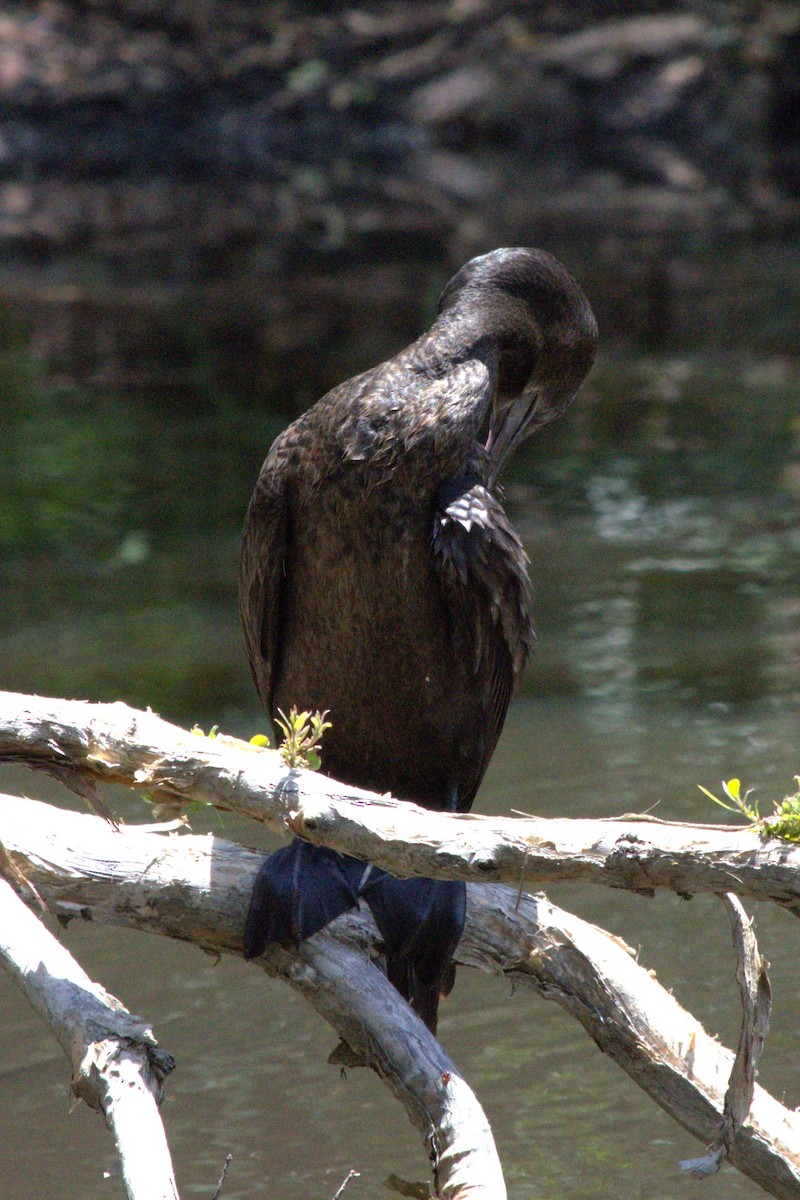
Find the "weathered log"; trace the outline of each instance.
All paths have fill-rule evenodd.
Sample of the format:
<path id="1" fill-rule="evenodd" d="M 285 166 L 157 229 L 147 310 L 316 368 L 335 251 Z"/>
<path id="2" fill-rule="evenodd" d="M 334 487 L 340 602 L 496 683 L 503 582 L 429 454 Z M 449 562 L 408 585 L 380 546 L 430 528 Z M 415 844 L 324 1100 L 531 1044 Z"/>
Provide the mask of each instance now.
<path id="1" fill-rule="evenodd" d="M 591 882 L 647 894 L 663 888 L 682 895 L 709 892 L 770 901 L 800 914 L 800 845 L 762 837 L 755 828 L 669 822 L 633 815 L 604 820 L 485 817 L 481 815 L 438 813 L 333 781 L 317 773 L 287 769 L 279 755 L 228 737 L 203 738 L 120 703 L 104 705 L 0 693 L 0 761 L 14 761 L 50 772 L 84 796 L 99 783 L 123 783 L 179 804 L 189 797 L 260 820 L 277 832 L 289 833 L 374 863 L 398 874 L 506 883 L 520 889 L 567 881 Z"/>
<path id="2" fill-rule="evenodd" d="M 735 895 L 722 897 L 731 919 L 734 947 L 737 957 L 737 974 L 742 998 L 743 1018 L 739 1044 L 726 1095 L 722 1119 L 718 1133 L 705 1156 L 681 1162 L 682 1169 L 699 1178 L 715 1173 L 730 1150 L 752 1104 L 757 1069 L 768 1031 L 771 1006 L 771 995 L 766 965 L 758 950 L 751 921 Z"/>
<path id="3" fill-rule="evenodd" d="M 467 925 L 456 960 L 510 978 L 563 1005 L 613 1059 L 671 1115 L 707 1145 L 719 1130 L 734 1055 L 718 1044 L 636 960 L 620 940 L 550 904 L 544 897 L 520 896 L 514 888 L 469 886 Z M 169 836 L 128 826 L 117 830 L 95 817 L 56 810 L 33 801 L 0 797 L 0 842 L 57 914 L 140 928 L 184 939 L 216 952 L 240 953 L 244 913 L 261 855 L 213 837 Z M 295 951 L 274 948 L 263 961 L 265 968 L 297 988 L 394 1090 L 419 1128 L 432 1112 L 440 1127 L 450 1103 L 458 1114 L 458 1129 L 438 1134 L 438 1158 L 440 1194 L 451 1196 L 462 1132 L 479 1144 L 469 1169 L 487 1179 L 486 1135 L 463 1080 L 435 1042 L 369 962 L 368 952 L 377 953 L 376 932 L 368 914 L 347 915 Z M 756 1085 L 750 1113 L 729 1148 L 729 1161 L 776 1197 L 800 1197 L 800 1117 Z"/>
<path id="4" fill-rule="evenodd" d="M 34 801 L 3 795 L 0 799 L 0 844 L 55 914 L 63 919 L 73 917 L 148 930 L 187 940 L 213 952 L 241 953 L 244 915 L 254 878 L 263 856 L 212 837 L 169 836 L 132 826 L 117 830 L 99 818 L 65 812 Z M 270 974 L 288 981 L 335 1029 L 351 1052 L 348 1061 L 368 1064 L 389 1087 L 423 1137 L 432 1165 L 438 1195 L 444 1200 L 503 1200 L 506 1188 L 489 1124 L 472 1090 L 431 1033 L 370 960 L 365 948 L 375 943 L 377 930 L 361 921 L 340 919 L 337 935 L 326 929 L 294 951 L 273 946 L 259 962 Z"/>

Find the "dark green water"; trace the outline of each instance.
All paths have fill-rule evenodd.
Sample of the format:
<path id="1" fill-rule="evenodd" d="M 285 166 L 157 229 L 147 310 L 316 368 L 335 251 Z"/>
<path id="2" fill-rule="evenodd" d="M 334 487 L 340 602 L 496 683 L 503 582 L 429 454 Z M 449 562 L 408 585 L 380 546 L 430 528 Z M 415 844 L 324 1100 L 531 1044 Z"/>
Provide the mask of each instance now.
<path id="1" fill-rule="evenodd" d="M 598 816 L 657 807 L 663 817 L 714 820 L 719 815 L 696 789 L 735 774 L 757 789 L 764 808 L 790 790 L 796 771 L 800 686 L 800 366 L 784 359 L 651 357 L 618 348 L 601 362 L 572 413 L 521 457 L 508 484 L 508 505 L 526 538 L 536 587 L 540 643 L 476 806 L 482 811 Z M 11 325 L 2 338 L 0 688 L 150 705 L 172 720 L 212 724 L 246 735 L 265 727 L 250 686 L 235 616 L 234 578 L 239 525 L 263 453 L 282 422 L 243 397 L 217 397 L 202 381 L 173 399 L 56 385 L 30 366 L 23 339 Z M 183 1196 L 210 1196 L 228 1152 L 234 1155 L 225 1197 L 277 1194 L 308 1200 L 332 1196 L 351 1167 L 361 1172 L 345 1196 L 376 1196 L 389 1172 L 424 1179 L 427 1168 L 415 1134 L 375 1077 L 354 1071 L 344 1080 L 324 1062 L 336 1038 L 285 989 L 236 960 L 214 965 L 198 951 L 153 938 L 72 925 L 64 937 L 87 971 L 152 1023 L 178 1062 L 164 1109 Z M 703 1185 L 681 1178 L 677 1163 L 701 1148 L 646 1099 L 558 1008 L 463 969 L 441 1022 L 441 1039 L 483 1101 L 495 1131 L 512 1198 L 663 1197 L 745 1198 L 762 1193 L 730 1168 Z M 122 1188 L 100 1177 L 115 1155 L 99 1118 L 81 1108 L 70 1115 L 66 1062 L 8 982 L 0 978 L 0 1159 L 4 1198 L 117 1196 Z M 737 1037 L 738 996 L 726 917 L 714 899 L 642 898 L 572 887 L 551 895 L 639 946 L 641 960 L 728 1045 Z M 773 973 L 774 1019 L 760 1081 L 791 1106 L 799 1103 L 800 931 L 790 916 L 761 907 L 756 925 Z M 58 791 L 18 769 L 4 768 L 0 788 L 50 796 Z M 227 821 L 224 834 L 258 842 L 258 832 Z"/>

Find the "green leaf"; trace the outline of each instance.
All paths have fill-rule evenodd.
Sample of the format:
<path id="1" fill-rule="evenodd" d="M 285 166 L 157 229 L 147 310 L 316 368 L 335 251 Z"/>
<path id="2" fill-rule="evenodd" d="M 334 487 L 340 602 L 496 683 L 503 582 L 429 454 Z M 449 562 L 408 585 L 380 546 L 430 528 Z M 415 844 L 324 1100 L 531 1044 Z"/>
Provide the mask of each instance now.
<path id="1" fill-rule="evenodd" d="M 716 804 L 728 811 L 735 811 L 732 807 L 715 796 L 707 789 L 701 785 L 697 785 L 699 789 L 710 799 Z"/>
<path id="2" fill-rule="evenodd" d="M 269 738 L 264 734 L 254 734 L 249 740 L 249 744 L 259 747 L 267 747 L 270 745 Z"/>

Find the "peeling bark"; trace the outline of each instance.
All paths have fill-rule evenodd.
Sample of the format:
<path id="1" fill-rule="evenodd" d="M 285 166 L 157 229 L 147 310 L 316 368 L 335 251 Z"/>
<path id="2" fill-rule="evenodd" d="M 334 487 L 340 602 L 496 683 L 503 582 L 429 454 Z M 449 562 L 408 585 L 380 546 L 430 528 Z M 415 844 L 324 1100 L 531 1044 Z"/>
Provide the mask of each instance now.
<path id="1" fill-rule="evenodd" d="M 709 892 L 769 901 L 800 914 L 800 845 L 762 837 L 755 828 L 669 822 L 633 815 L 604 820 L 485 817 L 481 815 L 440 813 L 333 781 L 317 773 L 287 769 L 278 754 L 229 737 L 201 738 L 159 718 L 119 703 L 108 705 L 0 693 L 0 761 L 14 761 L 51 773 L 83 796 L 94 797 L 98 783 L 120 783 L 153 793 L 164 811 L 178 810 L 188 797 L 262 821 L 272 828 L 377 864 L 397 874 L 503 883 L 528 888 L 556 882 L 588 882 L 648 894 L 662 888 L 682 895 Z"/>

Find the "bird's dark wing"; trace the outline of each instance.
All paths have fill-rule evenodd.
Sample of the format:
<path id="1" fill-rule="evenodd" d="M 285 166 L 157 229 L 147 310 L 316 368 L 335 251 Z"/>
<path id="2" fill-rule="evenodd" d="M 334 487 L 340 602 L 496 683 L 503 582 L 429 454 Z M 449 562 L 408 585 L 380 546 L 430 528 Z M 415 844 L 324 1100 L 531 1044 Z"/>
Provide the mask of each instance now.
<path id="1" fill-rule="evenodd" d="M 466 889 L 463 881 L 432 880 L 421 878 L 398 879 L 373 866 L 361 887 L 361 893 L 367 901 L 383 939 L 388 978 L 413 1007 L 432 1032 L 436 1033 L 439 997 L 452 989 L 455 973 L 452 957 L 462 936 L 465 921 Z"/>
<path id="2" fill-rule="evenodd" d="M 293 451 L 302 433 L 302 418 L 276 439 L 264 464 L 246 515 L 240 559 L 239 604 L 249 662 L 259 696 L 270 716 L 274 712 L 273 695 L 278 674 L 286 565 L 290 552 L 290 512 L 288 480 Z M 358 904 L 358 883 L 365 870 L 364 864 L 326 849 L 295 840 L 264 861 L 254 887 L 245 928 L 244 945 L 245 958 L 256 957 L 272 942 L 297 944 Z"/>
<path id="3" fill-rule="evenodd" d="M 278 666 L 282 601 L 286 562 L 289 552 L 290 516 L 286 484 L 287 467 L 291 450 L 291 427 L 274 443 L 262 468 L 246 515 L 239 563 L 239 608 L 251 672 L 259 695 L 268 713 L 272 713 L 272 698 Z"/>
<path id="4" fill-rule="evenodd" d="M 454 651 L 461 661 L 469 664 L 483 697 L 481 719 L 484 732 L 484 754 L 473 776 L 460 782 L 457 807 L 462 811 L 469 809 L 499 737 L 515 685 L 535 637 L 531 613 L 532 601 L 526 554 L 499 501 L 483 486 L 478 465 L 466 470 L 439 490 L 434 520 L 433 555 L 449 617 Z"/>

